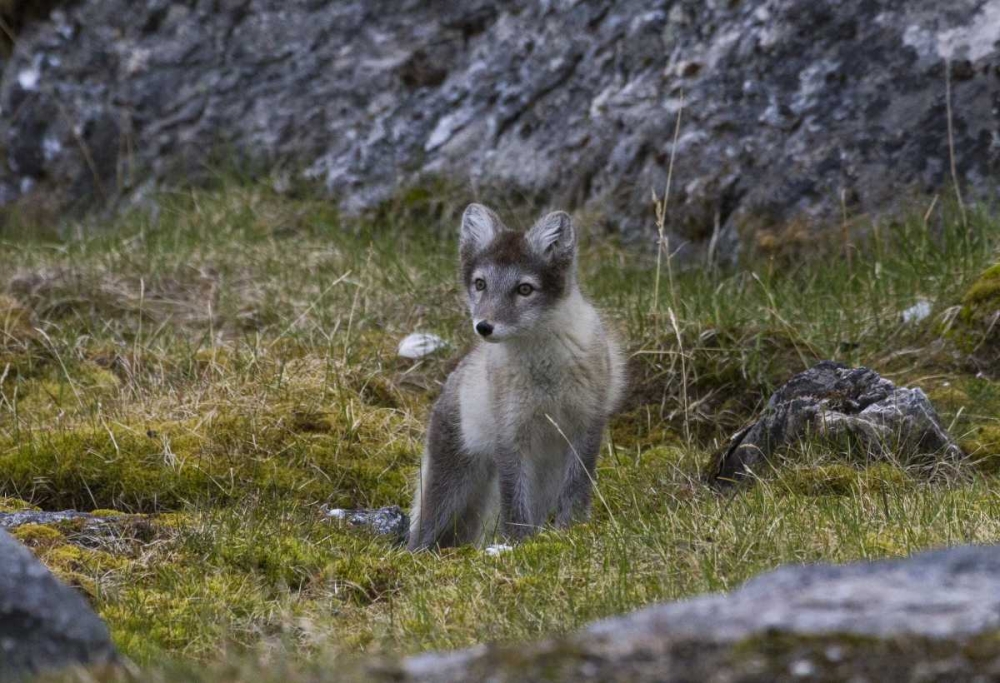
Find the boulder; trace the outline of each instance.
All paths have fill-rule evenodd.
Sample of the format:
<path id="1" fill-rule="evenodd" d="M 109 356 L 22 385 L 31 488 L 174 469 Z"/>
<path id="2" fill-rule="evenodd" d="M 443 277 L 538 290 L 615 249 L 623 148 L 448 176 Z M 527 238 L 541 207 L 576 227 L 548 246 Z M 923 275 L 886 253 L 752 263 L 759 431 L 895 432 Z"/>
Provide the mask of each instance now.
<path id="1" fill-rule="evenodd" d="M 23 26 L 0 81 L 0 201 L 83 207 L 141 198 L 154 186 L 216 177 L 205 165 L 220 162 L 273 174 L 280 190 L 295 176 L 318 181 L 349 212 L 371 207 L 411 186 L 443 177 L 460 186 L 464 202 L 492 188 L 561 208 L 580 209 L 599 226 L 651 242 L 654 233 L 651 191 L 662 194 L 675 162 L 667 227 L 681 255 L 708 251 L 732 259 L 740 245 L 809 244 L 824 225 L 896 209 L 914 197 L 950 188 L 952 161 L 967 198 L 997 198 L 1000 163 L 1000 53 L 996 41 L 1000 0 L 952 0 L 945 11 L 938 0 L 846 0 L 828 4 L 805 0 L 615 0 L 611 2 L 312 0 L 77 0 Z"/>
<path id="2" fill-rule="evenodd" d="M 919 389 L 898 387 L 866 367 L 853 368 L 831 361 L 823 361 L 812 368 L 795 376 L 773 394 L 760 417 L 736 433 L 716 457 L 712 479 L 718 483 L 732 483 L 760 473 L 772 455 L 783 449 L 814 441 L 835 448 L 851 448 L 863 462 L 890 458 L 903 463 L 933 462 L 936 457 L 956 461 L 964 457 L 963 452 L 943 427 L 928 397 Z"/>
<path id="3" fill-rule="evenodd" d="M 0 529 L 0 681 L 8 681 L 27 674 L 74 665 L 105 664 L 114 662 L 117 656 L 106 627 L 80 594 L 60 582 L 24 547 L 4 531 Z"/>
<path id="4" fill-rule="evenodd" d="M 386 680 L 436 682 L 491 680 L 498 683 L 506 681 L 773 681 L 796 680 L 908 681 L 992 680 L 1000 671 L 1000 546 L 962 547 L 925 553 L 907 559 L 845 565 L 786 566 L 754 579 L 729 594 L 708 595 L 684 601 L 653 606 L 625 616 L 600 621 L 570 636 L 529 644 L 472 648 L 461 652 L 424 654 L 370 669 Z"/>

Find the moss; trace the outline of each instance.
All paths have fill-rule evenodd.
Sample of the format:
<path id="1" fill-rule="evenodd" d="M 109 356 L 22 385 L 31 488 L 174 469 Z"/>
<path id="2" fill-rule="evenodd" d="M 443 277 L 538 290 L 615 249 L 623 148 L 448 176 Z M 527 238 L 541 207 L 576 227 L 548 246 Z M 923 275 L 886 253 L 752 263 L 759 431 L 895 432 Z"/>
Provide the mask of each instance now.
<path id="1" fill-rule="evenodd" d="M 276 537 L 265 539 L 255 538 L 243 543 L 239 537 L 232 537 L 229 544 L 222 548 L 219 557 L 223 564 L 244 573 L 257 574 L 272 585 L 283 584 L 298 590 L 312 581 L 328 561 L 324 550 L 313 543 L 286 535 Z"/>
<path id="2" fill-rule="evenodd" d="M 960 441 L 960 445 L 965 452 L 969 454 L 971 461 L 976 469 L 982 472 L 992 474 L 1000 473 L 1000 426 L 994 425 L 980 425 Z"/>
<path id="3" fill-rule="evenodd" d="M 886 532 L 869 532 L 865 537 L 865 542 L 873 556 L 881 556 L 898 557 L 907 554 L 907 548 L 905 544 L 901 544 L 898 536 L 892 533 Z"/>
<path id="4" fill-rule="evenodd" d="M 35 432 L 17 439 L 0 440 L 0 470 L 11 488 L 28 492 L 41 507 L 84 509 L 96 507 L 130 511 L 177 510 L 187 502 L 211 497 L 220 506 L 251 491 L 310 503 L 324 501 L 343 507 L 381 506 L 400 502 L 407 495 L 409 466 L 415 465 L 420 443 L 408 437 L 386 439 L 386 424 L 398 419 L 391 414 L 355 412 L 351 414 L 299 412 L 292 415 L 268 414 L 260 416 L 222 415 L 210 421 L 163 422 L 150 425 L 118 425 L 113 429 L 84 427 L 47 432 Z"/>
<path id="5" fill-rule="evenodd" d="M 365 605 L 385 597 L 402 586 L 407 571 L 412 569 L 413 563 L 404 555 L 400 554 L 393 556 L 390 562 L 387 557 L 378 557 L 366 554 L 354 555 L 352 554 L 328 564 L 322 572 L 322 579 L 327 582 L 335 593 L 358 604 Z"/>
<path id="6" fill-rule="evenodd" d="M 780 469 L 777 479 L 780 486 L 793 493 L 800 495 L 814 496 L 821 495 L 849 495 L 854 490 L 859 478 L 859 473 L 855 468 L 842 464 L 831 464 L 809 467 L 788 467 Z"/>
<path id="7" fill-rule="evenodd" d="M 805 465 L 797 464 L 784 465 L 776 469 L 775 481 L 780 488 L 793 494 L 807 496 L 864 496 L 888 492 L 905 490 L 913 486 L 914 480 L 902 468 L 890 463 L 879 462 L 868 466 L 856 466 L 844 463 L 832 463 Z"/>
<path id="8" fill-rule="evenodd" d="M 112 573 L 121 571 L 129 565 L 128 560 L 98 549 L 78 546 L 67 542 L 67 537 L 60 530 L 46 525 L 25 524 L 12 531 L 13 535 L 32 549 L 49 570 L 64 582 L 81 589 L 92 601 L 99 596 L 102 583 L 107 581 Z"/>
<path id="9" fill-rule="evenodd" d="M 971 286 L 963 297 L 962 302 L 964 306 L 975 307 L 985 304 L 989 307 L 993 307 L 1000 299 L 1000 264 L 996 264 L 983 272 L 977 281 Z"/>
<path id="10" fill-rule="evenodd" d="M 41 355 L 32 352 L 18 354 L 11 357 L 11 378 L 21 380 L 17 388 L 19 412 L 40 417 L 48 415 L 91 414 L 101 403 L 112 402 L 118 394 L 121 386 L 120 381 L 114 373 L 92 361 L 80 361 L 59 359 L 50 349 L 44 349 Z"/>
<path id="11" fill-rule="evenodd" d="M 32 324 L 30 311 L 16 300 L 0 293 L 0 348 L 22 344 L 35 339 L 37 335 Z"/>
<path id="12" fill-rule="evenodd" d="M 631 451 L 676 444 L 680 441 L 677 433 L 663 420 L 658 416 L 653 408 L 647 405 L 638 407 L 630 411 L 617 415 L 613 418 L 609 427 L 609 438 L 614 447 L 621 448 Z"/>
<path id="13" fill-rule="evenodd" d="M 24 511 L 37 511 L 41 509 L 19 498 L 0 495 L 0 513 L 4 513 Z"/>
<path id="14" fill-rule="evenodd" d="M 26 545 L 32 548 L 42 548 L 62 545 L 66 542 L 66 538 L 63 533 L 50 526 L 37 524 L 25 524 L 16 528 L 12 531 L 12 535 Z"/>
<path id="15" fill-rule="evenodd" d="M 947 331 L 947 335 L 961 351 L 972 356 L 975 361 L 981 364 L 991 365 L 1000 355 L 1000 324 L 997 324 L 997 317 L 1000 312 L 1000 264 L 996 264 L 985 271 L 979 277 L 966 291 L 961 299 L 959 312 L 953 324 Z"/>
<path id="16" fill-rule="evenodd" d="M 939 412 L 955 412 L 962 408 L 969 406 L 971 400 L 969 394 L 960 387 L 950 384 L 946 386 L 939 386 L 927 391 L 928 398 Z"/>
<path id="17" fill-rule="evenodd" d="M 714 661 L 708 670 L 716 671 L 729 669 L 735 673 L 752 669 L 760 680 L 786 680 L 796 664 L 807 662 L 813 670 L 808 677 L 818 680 L 909 680 L 919 676 L 921 671 L 934 671 L 941 680 L 955 680 L 968 677 L 970 671 L 990 670 L 1000 652 L 998 634 L 994 632 L 961 639 L 931 638 L 915 635 L 881 638 L 845 633 L 830 633 L 819 635 L 806 635 L 775 631 L 749 637 L 735 644 L 730 651 L 712 654 Z"/>
<path id="18" fill-rule="evenodd" d="M 112 518 L 119 517 L 123 514 L 120 511 L 112 509 L 107 509 L 100 508 L 92 510 L 90 514 L 96 517 L 107 518 Z"/>
<path id="19" fill-rule="evenodd" d="M 870 494 L 905 490 L 912 487 L 915 483 L 913 478 L 902 468 L 890 463 L 876 463 L 864 469 L 861 474 L 860 484 L 864 492 Z"/>

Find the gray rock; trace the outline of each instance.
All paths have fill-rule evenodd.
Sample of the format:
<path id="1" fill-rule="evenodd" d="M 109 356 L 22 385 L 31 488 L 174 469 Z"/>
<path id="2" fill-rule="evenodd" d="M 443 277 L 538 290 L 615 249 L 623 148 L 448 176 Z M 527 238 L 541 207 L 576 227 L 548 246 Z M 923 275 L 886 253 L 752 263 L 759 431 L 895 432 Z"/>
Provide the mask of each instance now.
<path id="1" fill-rule="evenodd" d="M 650 193 L 664 191 L 671 157 L 676 161 L 668 220 L 674 246 L 687 256 L 713 245 L 720 257 L 735 256 L 739 242 L 787 225 L 798 239 L 831 222 L 840 223 L 842 203 L 851 217 L 892 210 L 915 195 L 937 192 L 950 186 L 946 74 L 952 83 L 954 158 L 968 197 L 998 198 L 1000 57 L 994 28 L 1000 20 L 1000 0 L 907 0 L 705 2 L 692 0 L 398 2 L 346 0 L 197 0 L 79 0 L 24 28 L 0 82 L 1 197 L 10 202 L 19 196 L 79 207 L 145 196 L 152 180 L 159 184 L 206 179 L 206 160 L 234 157 L 241 168 L 273 171 L 283 187 L 291 173 L 320 181 L 348 212 L 370 207 L 408 186 L 440 175 L 459 182 L 471 196 L 495 187 L 551 205 L 584 209 L 600 226 L 650 241 L 654 233 Z M 675 147 L 672 130 L 683 106 L 682 131 Z"/>
<path id="2" fill-rule="evenodd" d="M 772 455 L 781 449 L 811 441 L 837 446 L 849 443 L 867 458 L 880 459 L 890 457 L 903 462 L 931 461 L 938 457 L 954 461 L 963 458 L 964 454 L 942 426 L 930 401 L 920 389 L 900 388 L 868 368 L 852 368 L 830 361 L 825 361 L 793 377 L 772 396 L 758 420 L 739 431 L 717 457 L 713 479 L 717 482 L 731 482 L 746 478 L 761 469 Z"/>
<path id="3" fill-rule="evenodd" d="M 324 508 L 323 511 L 327 518 L 334 520 L 340 520 L 353 527 L 366 529 L 377 535 L 386 536 L 396 542 L 405 543 L 409 529 L 409 518 L 397 505 L 375 509 L 362 509 L 352 510 L 336 508 Z"/>
<path id="4" fill-rule="evenodd" d="M 934 680 L 969 680 L 977 674 L 987 681 L 1000 670 L 1000 547 L 959 547 L 927 553 L 906 559 L 841 566 L 825 565 L 787 566 L 752 580 L 733 592 L 655 606 L 624 616 L 600 621 L 568 637 L 508 647 L 479 647 L 452 653 L 418 655 L 379 670 L 385 679 L 419 681 L 699 681 L 854 680 L 861 681 Z"/>
<path id="5" fill-rule="evenodd" d="M 72 510 L 58 511 L 45 511 L 23 510 L 14 512 L 0 512 L 0 529 L 10 529 L 27 524 L 38 524 L 47 525 L 79 521 L 84 528 L 96 527 L 103 527 L 113 523 L 120 518 L 115 517 L 97 516 L 87 513 Z"/>
<path id="6" fill-rule="evenodd" d="M 114 662 L 117 656 L 106 626 L 90 608 L 82 596 L 56 579 L 30 552 L 4 531 L 0 529 L 0 681 L 13 680 L 21 675 L 78 664 L 97 664 Z"/>

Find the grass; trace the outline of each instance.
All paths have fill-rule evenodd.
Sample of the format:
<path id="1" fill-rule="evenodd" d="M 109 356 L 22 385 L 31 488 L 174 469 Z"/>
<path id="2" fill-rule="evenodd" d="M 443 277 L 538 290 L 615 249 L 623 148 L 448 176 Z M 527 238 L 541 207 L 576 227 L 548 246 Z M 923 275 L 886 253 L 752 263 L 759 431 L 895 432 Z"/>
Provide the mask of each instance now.
<path id="1" fill-rule="evenodd" d="M 997 342 L 990 315 L 1000 223 L 972 211 L 967 233 L 955 209 L 873 229 L 848 262 L 834 246 L 819 245 L 813 258 L 765 251 L 745 255 L 740 269 L 674 268 L 655 301 L 655 255 L 628 250 L 607 239 L 584 240 L 580 280 L 628 341 L 633 390 L 624 412 L 614 420 L 599 470 L 600 500 L 591 521 L 566 532 L 548 531 L 497 558 L 469 548 L 414 555 L 324 519 L 319 506 L 356 507 L 407 504 L 428 410 L 449 368 L 449 354 L 414 363 L 395 358 L 396 343 L 413 330 L 437 333 L 450 342 L 453 356 L 471 342 L 455 276 L 454 226 L 435 211 L 408 210 L 405 200 L 372 220 L 344 220 L 319 199 L 279 197 L 263 187 L 233 183 L 210 191 L 164 196 L 155 212 L 135 212 L 106 223 L 40 231 L 73 238 L 33 238 L 15 224 L 0 236 L 0 508 L 111 510 L 146 514 L 109 540 L 81 539 L 76 527 L 25 527 L 17 532 L 55 572 L 84 591 L 108 624 L 120 649 L 141 668 L 138 680 L 241 680 L 262 667 L 274 681 L 361 654 L 393 655 L 493 641 L 532 640 L 649 603 L 727 589 L 784 562 L 870 560 L 948 544 L 996 542 L 1000 536 L 1000 386 L 983 371 L 982 350 Z M 898 462 L 865 467 L 849 453 L 806 448 L 756 485 L 721 494 L 702 480 L 715 448 L 756 412 L 779 382 L 823 357 L 872 366 L 895 381 L 925 388 L 971 457 L 949 477 L 930 479 Z M 924 321 L 904 324 L 901 312 L 925 299 L 933 311 Z"/>

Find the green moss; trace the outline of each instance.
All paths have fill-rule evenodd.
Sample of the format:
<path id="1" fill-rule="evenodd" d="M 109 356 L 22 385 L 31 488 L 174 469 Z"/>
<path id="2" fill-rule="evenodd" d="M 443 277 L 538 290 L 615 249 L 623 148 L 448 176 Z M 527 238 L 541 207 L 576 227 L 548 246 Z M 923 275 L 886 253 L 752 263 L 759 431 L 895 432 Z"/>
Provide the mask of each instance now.
<path id="1" fill-rule="evenodd" d="M 876 463 L 865 468 L 861 473 L 860 484 L 864 492 L 870 494 L 878 493 L 879 494 L 894 491 L 902 492 L 915 485 L 914 479 L 902 468 L 890 463 Z"/>
<path id="2" fill-rule="evenodd" d="M 12 531 L 12 535 L 26 545 L 33 548 L 41 548 L 64 544 L 66 540 L 65 536 L 58 530 L 49 526 L 37 524 L 25 524 L 16 528 Z"/>
<path id="3" fill-rule="evenodd" d="M 983 272 L 979 278 L 967 291 L 962 300 L 963 305 L 970 307 L 970 310 L 983 305 L 996 309 L 1000 309 L 997 305 L 1000 301 L 1000 264 L 996 264 Z"/>
<path id="4" fill-rule="evenodd" d="M 803 464 L 791 463 L 778 466 L 775 470 L 774 481 L 779 488 L 792 494 L 806 496 L 866 496 L 891 492 L 900 492 L 905 491 L 914 485 L 914 480 L 904 469 L 893 464 L 883 462 L 862 466 L 834 462 L 830 463 Z"/>
<path id="5" fill-rule="evenodd" d="M 24 511 L 38 511 L 40 508 L 25 501 L 18 498 L 0 495 L 0 513 L 4 513 Z"/>
<path id="6" fill-rule="evenodd" d="M 777 477 L 778 484 L 794 494 L 814 496 L 819 495 L 848 495 L 854 490 L 859 478 L 858 472 L 855 468 L 842 464 L 832 464 L 812 467 L 785 467 L 780 470 Z"/>
<path id="7" fill-rule="evenodd" d="M 612 420 L 609 429 L 609 438 L 614 447 L 632 451 L 677 444 L 679 440 L 678 434 L 663 420 L 659 416 L 657 411 L 650 406 L 645 405 L 615 416 Z"/>
<path id="8" fill-rule="evenodd" d="M 981 472 L 992 474 L 1000 473 L 1000 426 L 994 425 L 980 425 L 968 434 L 965 438 L 960 441 L 960 445 L 965 452 L 969 454 L 972 464 Z"/>
<path id="9" fill-rule="evenodd" d="M 963 352 L 974 355 L 979 361 L 992 362 L 1000 351 L 1000 325 L 996 325 L 996 318 L 1000 310 L 1000 264 L 996 264 L 981 274 L 966 291 L 962 297 L 959 312 L 947 335 Z"/>
<path id="10" fill-rule="evenodd" d="M 19 302 L 11 297 L 0 294 L 0 350 L 17 346 L 33 340 L 38 336 L 31 323 L 31 312 Z"/>
<path id="11" fill-rule="evenodd" d="M 99 508 L 99 509 L 92 510 L 90 514 L 96 517 L 107 518 L 111 518 L 120 517 L 122 513 L 120 511 L 112 509 L 103 509 Z"/>
<path id="12" fill-rule="evenodd" d="M 0 472 L 13 489 L 28 492 L 41 507 L 84 509 L 99 507 L 130 511 L 176 510 L 188 502 L 210 497 L 220 505 L 252 492 L 295 499 L 308 503 L 326 501 L 345 507 L 379 506 L 400 502 L 406 495 L 409 466 L 415 464 L 420 442 L 407 437 L 385 440 L 385 422 L 394 416 L 355 411 L 349 414 L 295 412 L 290 420 L 279 414 L 256 417 L 220 416 L 209 422 L 158 423 L 152 426 L 119 425 L 107 429 L 86 427 L 48 432 L 39 430 L 19 439 L 0 440 Z"/>

